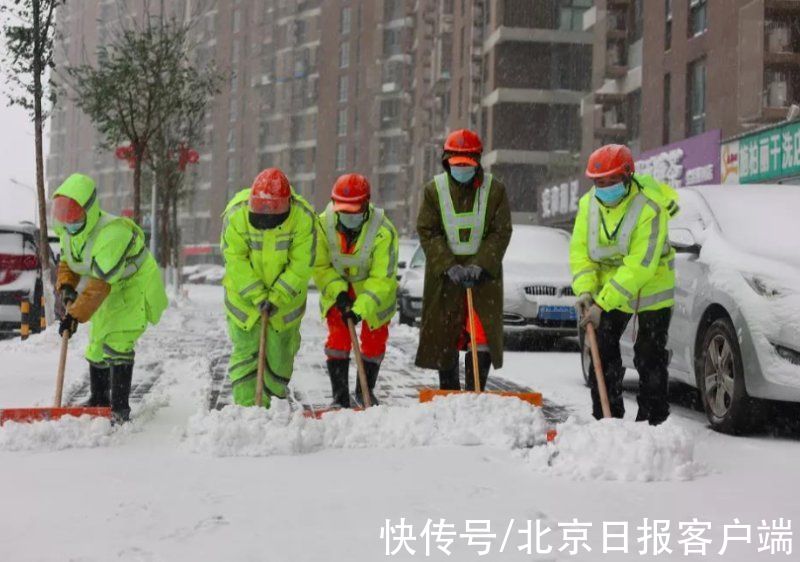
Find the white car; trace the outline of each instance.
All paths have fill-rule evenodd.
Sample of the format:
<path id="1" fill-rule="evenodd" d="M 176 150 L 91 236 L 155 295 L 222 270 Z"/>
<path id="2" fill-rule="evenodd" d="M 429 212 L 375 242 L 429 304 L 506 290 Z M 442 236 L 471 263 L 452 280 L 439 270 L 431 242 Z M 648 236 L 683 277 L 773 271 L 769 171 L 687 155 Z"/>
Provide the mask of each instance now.
<path id="1" fill-rule="evenodd" d="M 400 277 L 398 288 L 398 300 L 399 320 L 401 324 L 413 325 L 421 318 L 426 258 L 421 245 L 417 244 L 410 260 L 406 265 Z"/>
<path id="2" fill-rule="evenodd" d="M 671 352 L 670 377 L 696 387 L 711 426 L 720 432 L 739 433 L 754 428 L 764 412 L 763 400 L 800 402 L 800 222 L 796 213 L 800 206 L 800 186 L 737 185 L 693 187 L 680 190 L 680 212 L 670 224 L 670 239 L 677 252 L 675 306 L 669 333 L 668 347 Z M 632 321 L 622 339 L 622 353 L 625 366 L 633 369 Z"/>
<path id="3" fill-rule="evenodd" d="M 569 247 L 570 235 L 564 231 L 542 226 L 514 225 L 511 240 L 504 259 L 504 331 L 508 342 L 512 345 L 534 343 L 551 349 L 559 338 L 578 335 L 575 305 L 576 299 L 571 287 L 572 278 L 569 266 Z"/>
<path id="4" fill-rule="evenodd" d="M 11 335 L 19 332 L 21 321 L 21 301 L 26 300 L 31 304 L 29 316 L 31 332 L 39 332 L 40 303 L 43 289 L 42 274 L 38 255 L 39 233 L 38 229 L 29 223 L 16 225 L 0 226 L 0 334 Z M 50 256 L 50 271 L 55 281 L 56 260 L 51 252 L 47 252 Z M 55 310 L 60 313 L 60 307 Z"/>

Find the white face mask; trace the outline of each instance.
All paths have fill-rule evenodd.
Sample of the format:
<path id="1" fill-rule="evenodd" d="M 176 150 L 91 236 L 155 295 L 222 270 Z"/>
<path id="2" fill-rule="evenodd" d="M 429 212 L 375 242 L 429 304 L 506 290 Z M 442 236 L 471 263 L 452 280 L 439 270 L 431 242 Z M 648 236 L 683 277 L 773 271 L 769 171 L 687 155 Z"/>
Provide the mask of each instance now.
<path id="1" fill-rule="evenodd" d="M 366 217 L 366 213 L 338 213 L 339 221 L 343 226 L 349 230 L 356 230 L 360 228 L 364 222 Z"/>

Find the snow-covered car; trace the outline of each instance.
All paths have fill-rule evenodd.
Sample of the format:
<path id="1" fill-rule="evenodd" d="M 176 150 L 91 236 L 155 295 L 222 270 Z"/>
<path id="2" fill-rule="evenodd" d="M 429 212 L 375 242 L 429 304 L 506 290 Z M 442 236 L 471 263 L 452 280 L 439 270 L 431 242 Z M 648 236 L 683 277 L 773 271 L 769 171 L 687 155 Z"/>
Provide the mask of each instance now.
<path id="1" fill-rule="evenodd" d="M 696 387 L 711 426 L 719 431 L 737 434 L 755 426 L 764 412 L 763 399 L 800 403 L 800 225 L 797 215 L 800 204 L 800 186 L 737 185 L 693 187 L 680 190 L 680 213 L 670 224 L 670 239 L 677 252 L 675 304 L 667 347 L 671 350 L 670 377 Z M 633 325 L 632 321 L 622 339 L 622 353 L 625 366 L 633 369 Z M 584 365 L 589 364 L 584 351 Z"/>
<path id="2" fill-rule="evenodd" d="M 398 288 L 398 300 L 399 320 L 400 324 L 414 325 L 421 316 L 424 284 L 426 258 L 421 245 L 417 244 L 412 256 L 401 276 Z"/>
<path id="3" fill-rule="evenodd" d="M 515 344 L 532 342 L 544 347 L 553 347 L 559 338 L 577 335 L 577 317 L 574 306 L 576 300 L 571 287 L 572 281 L 569 265 L 569 234 L 561 230 L 542 226 L 514 225 L 512 237 L 504 259 L 504 330 L 508 343 Z"/>
<path id="4" fill-rule="evenodd" d="M 412 258 L 416 250 L 419 245 L 418 241 L 408 238 L 399 238 L 398 268 L 397 279 L 400 281 Z"/>
<path id="5" fill-rule="evenodd" d="M 197 264 L 193 265 L 184 266 L 181 271 L 182 279 L 184 283 L 199 284 L 220 284 L 224 276 L 225 270 L 223 266 L 215 264 Z"/>
<path id="6" fill-rule="evenodd" d="M 30 317 L 31 330 L 36 333 L 39 328 L 40 305 L 43 288 L 42 275 L 38 254 L 39 231 L 35 226 L 27 224 L 0 226 L 0 335 L 7 335 L 19 332 L 21 321 L 21 312 L 20 303 L 24 300 L 31 302 Z M 50 250 L 51 272 L 55 272 L 56 260 Z"/>

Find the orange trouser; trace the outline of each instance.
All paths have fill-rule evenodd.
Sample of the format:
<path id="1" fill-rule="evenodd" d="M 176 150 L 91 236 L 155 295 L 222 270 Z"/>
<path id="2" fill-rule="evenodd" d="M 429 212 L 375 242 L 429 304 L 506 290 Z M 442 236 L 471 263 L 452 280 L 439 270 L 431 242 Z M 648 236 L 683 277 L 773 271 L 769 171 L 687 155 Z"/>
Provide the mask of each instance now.
<path id="1" fill-rule="evenodd" d="M 348 327 L 343 319 L 341 311 L 334 305 L 329 310 L 326 316 L 328 335 L 325 350 L 328 359 L 349 359 L 352 344 Z M 380 364 L 385 354 L 389 332 L 388 323 L 374 330 L 370 329 L 366 322 L 361 322 L 360 348 L 364 360 Z"/>
<path id="2" fill-rule="evenodd" d="M 488 343 L 484 328 L 476 309 L 474 310 L 475 332 L 476 343 L 478 351 L 489 351 Z M 459 349 L 463 351 L 469 349 L 470 343 L 470 325 L 467 301 L 465 296 L 465 321 L 463 329 L 459 339 Z"/>

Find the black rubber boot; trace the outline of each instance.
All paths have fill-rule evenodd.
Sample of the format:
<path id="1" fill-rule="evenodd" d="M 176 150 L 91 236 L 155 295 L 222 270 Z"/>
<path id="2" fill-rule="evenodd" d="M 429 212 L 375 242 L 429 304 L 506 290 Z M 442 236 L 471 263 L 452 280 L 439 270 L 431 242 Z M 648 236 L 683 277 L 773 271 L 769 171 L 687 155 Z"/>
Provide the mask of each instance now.
<path id="1" fill-rule="evenodd" d="M 488 378 L 489 371 L 491 367 L 491 354 L 487 351 L 479 351 L 478 355 L 479 379 L 481 387 L 481 391 L 485 390 Z M 468 391 L 474 391 L 474 375 L 472 359 L 472 354 L 468 351 L 465 357 L 465 389 Z"/>
<path id="2" fill-rule="evenodd" d="M 131 391 L 133 368 L 133 364 L 124 364 L 111 366 L 111 399 L 112 423 L 124 423 L 130 420 L 130 415 L 129 396 Z"/>
<path id="3" fill-rule="evenodd" d="M 461 390 L 459 374 L 458 360 L 454 365 L 454 366 L 448 369 L 441 369 L 438 371 L 440 384 L 439 386 L 440 390 Z"/>
<path id="4" fill-rule="evenodd" d="M 348 375 L 350 359 L 329 359 L 327 362 L 327 367 L 331 383 L 332 393 L 333 399 L 330 408 L 350 408 L 349 380 Z"/>
<path id="5" fill-rule="evenodd" d="M 110 384 L 111 370 L 107 367 L 103 368 L 95 365 L 90 364 L 90 397 L 88 401 L 84 403 L 84 407 L 106 407 L 110 406 Z"/>
<path id="6" fill-rule="evenodd" d="M 374 388 L 376 384 L 380 369 L 380 363 L 369 361 L 364 361 L 364 365 L 367 382 L 371 406 L 376 406 L 380 404 L 374 394 Z M 357 382 L 356 387 L 355 398 L 358 405 L 363 407 L 362 395 L 360 382 Z"/>

